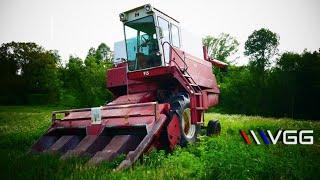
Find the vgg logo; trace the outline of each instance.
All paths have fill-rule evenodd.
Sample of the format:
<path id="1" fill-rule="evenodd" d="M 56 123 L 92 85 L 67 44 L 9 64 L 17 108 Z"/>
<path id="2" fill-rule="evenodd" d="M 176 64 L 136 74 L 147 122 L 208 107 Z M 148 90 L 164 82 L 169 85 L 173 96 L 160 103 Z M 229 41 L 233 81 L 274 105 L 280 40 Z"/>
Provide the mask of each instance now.
<path id="1" fill-rule="evenodd" d="M 267 134 L 267 136 L 264 130 L 259 130 L 258 133 L 265 144 L 277 144 L 278 141 L 281 140 L 283 144 L 290 145 L 294 145 L 299 144 L 308 145 L 313 144 L 313 130 L 279 130 L 273 135 L 270 130 L 266 130 Z M 244 140 L 247 144 L 251 144 L 251 142 L 248 136 L 244 130 L 240 130 L 240 133 Z M 261 144 L 259 139 L 255 132 L 253 130 L 249 130 L 250 133 L 255 142 L 259 145 Z"/>

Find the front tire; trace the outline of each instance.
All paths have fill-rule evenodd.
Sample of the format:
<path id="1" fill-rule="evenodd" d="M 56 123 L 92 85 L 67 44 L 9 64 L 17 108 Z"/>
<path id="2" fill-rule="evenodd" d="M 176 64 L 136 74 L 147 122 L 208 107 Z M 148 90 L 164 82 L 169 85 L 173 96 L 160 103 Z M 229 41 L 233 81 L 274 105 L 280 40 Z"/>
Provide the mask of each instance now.
<path id="1" fill-rule="evenodd" d="M 180 93 L 176 96 L 175 96 L 171 102 L 171 105 L 173 112 L 177 114 L 179 118 L 180 132 L 180 137 L 181 135 L 180 142 L 180 146 L 185 147 L 189 143 L 194 143 L 197 139 L 197 135 L 200 129 L 198 125 L 192 124 L 191 125 L 191 120 L 190 101 L 189 96 L 185 93 Z"/>

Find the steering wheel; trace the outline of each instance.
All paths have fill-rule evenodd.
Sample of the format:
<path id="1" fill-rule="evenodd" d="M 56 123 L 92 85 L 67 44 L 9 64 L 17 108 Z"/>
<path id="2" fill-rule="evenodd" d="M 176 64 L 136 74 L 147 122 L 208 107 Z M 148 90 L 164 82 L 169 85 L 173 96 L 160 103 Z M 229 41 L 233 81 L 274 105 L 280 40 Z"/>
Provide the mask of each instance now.
<path id="1" fill-rule="evenodd" d="M 140 45 L 141 47 L 145 47 L 150 41 L 150 39 L 149 38 L 145 38 L 149 36 L 146 34 L 141 36 L 142 42 Z"/>

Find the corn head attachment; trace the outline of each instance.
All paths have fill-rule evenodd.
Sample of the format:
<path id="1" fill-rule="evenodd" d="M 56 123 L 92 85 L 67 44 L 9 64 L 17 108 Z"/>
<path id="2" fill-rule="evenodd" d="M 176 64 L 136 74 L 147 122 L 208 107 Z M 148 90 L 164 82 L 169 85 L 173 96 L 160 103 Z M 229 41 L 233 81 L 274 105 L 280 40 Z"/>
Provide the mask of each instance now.
<path id="1" fill-rule="evenodd" d="M 155 141 L 159 138 L 162 127 L 167 118 L 164 114 L 168 109 L 168 104 L 158 104 L 155 102 L 148 103 L 113 105 L 109 105 L 101 107 L 88 109 L 77 109 L 65 111 L 57 111 L 52 113 L 52 127 L 36 142 L 32 148 L 31 152 L 44 152 L 62 154 L 61 158 L 65 159 L 69 157 L 80 156 L 87 156 L 91 157 L 87 164 L 97 164 L 103 161 L 110 161 L 122 154 L 127 154 L 126 158 L 117 169 L 121 169 L 130 166 L 144 152 L 153 147 Z M 62 119 L 57 118 L 58 115 L 64 115 Z"/>

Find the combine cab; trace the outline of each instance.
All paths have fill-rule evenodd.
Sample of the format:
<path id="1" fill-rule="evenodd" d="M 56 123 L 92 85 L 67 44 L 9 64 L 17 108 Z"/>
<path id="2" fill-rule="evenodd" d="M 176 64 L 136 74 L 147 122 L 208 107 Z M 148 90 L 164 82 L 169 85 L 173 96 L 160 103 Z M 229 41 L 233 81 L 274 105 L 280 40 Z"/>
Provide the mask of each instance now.
<path id="1" fill-rule="evenodd" d="M 148 4 L 120 14 L 120 19 L 124 25 L 125 40 L 115 46 L 115 66 L 107 72 L 107 87 L 116 97 L 112 102 L 100 107 L 57 111 L 52 113 L 52 124 L 48 131 L 32 146 L 31 152 L 36 153 L 43 152 L 60 154 L 62 159 L 77 156 L 87 156 L 91 157 L 87 164 L 97 164 L 104 161 L 111 161 L 123 153 L 127 156 L 116 169 L 120 170 L 129 167 L 144 153 L 154 148 L 172 150 L 178 145 L 183 146 L 195 142 L 200 127 L 203 123 L 203 115 L 205 110 L 218 103 L 219 90 L 215 77 L 212 73 L 212 65 L 219 67 L 226 67 L 225 63 L 211 59 L 207 55 L 206 49 L 201 47 L 201 40 L 197 51 L 203 53 L 201 58 L 188 54 L 183 48 L 179 22 Z M 219 132 L 220 125 L 216 122 L 211 122 L 211 132 Z"/>

